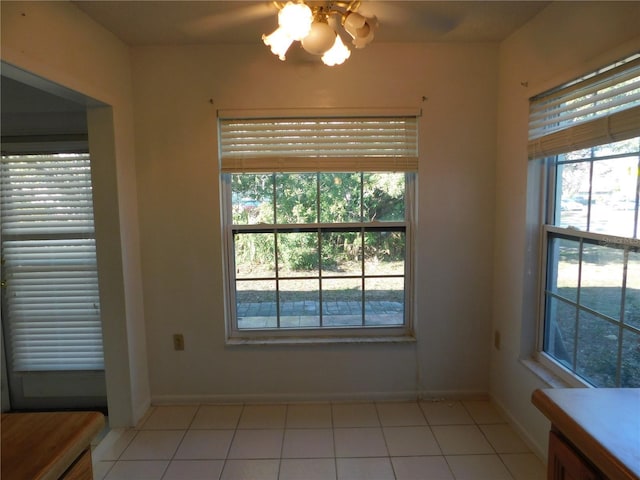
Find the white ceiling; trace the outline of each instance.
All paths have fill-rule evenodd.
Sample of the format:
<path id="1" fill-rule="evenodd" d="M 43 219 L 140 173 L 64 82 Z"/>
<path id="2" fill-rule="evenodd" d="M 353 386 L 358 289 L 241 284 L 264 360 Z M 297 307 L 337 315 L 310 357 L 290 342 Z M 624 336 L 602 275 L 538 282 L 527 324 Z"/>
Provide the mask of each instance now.
<path id="1" fill-rule="evenodd" d="M 273 2 L 244 0 L 226 1 L 99 1 L 73 1 L 75 5 L 126 43 L 132 45 L 227 44 L 231 43 L 250 44 L 260 43 L 262 33 L 271 33 L 277 26 L 277 9 Z M 381 25 L 376 33 L 376 42 L 499 42 L 529 20 L 547 5 L 549 1 L 437 1 L 363 0 L 359 11 L 367 16 L 375 14 Z"/>
<path id="2" fill-rule="evenodd" d="M 237 0 L 233 1 L 112 0 L 74 1 L 75 5 L 126 43 L 132 45 L 228 44 L 233 43 L 262 45 L 261 35 L 273 31 L 277 25 L 277 9 L 272 1 Z M 373 42 L 499 42 L 534 16 L 547 5 L 550 1 L 438 1 L 362 0 L 360 12 L 368 16 L 377 15 L 380 25 Z M 77 103 L 15 81 L 2 76 L 1 93 L 3 134 L 8 134 L 11 125 L 23 125 L 36 111 L 38 115 L 83 114 L 85 103 Z"/>

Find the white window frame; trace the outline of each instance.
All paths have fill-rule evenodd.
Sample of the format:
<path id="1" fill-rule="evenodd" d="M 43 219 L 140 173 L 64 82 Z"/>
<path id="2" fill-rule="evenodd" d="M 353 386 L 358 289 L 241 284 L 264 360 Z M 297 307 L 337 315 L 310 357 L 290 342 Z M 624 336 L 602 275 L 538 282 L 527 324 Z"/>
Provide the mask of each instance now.
<path id="1" fill-rule="evenodd" d="M 225 313 L 226 341 L 230 344 L 261 343 L 281 343 L 410 342 L 416 341 L 413 332 L 414 289 L 413 274 L 414 255 L 413 242 L 413 228 L 415 212 L 415 188 L 417 164 L 417 134 L 415 131 L 415 151 L 388 156 L 379 151 L 368 153 L 357 152 L 353 154 L 344 150 L 338 142 L 328 143 L 333 150 L 323 154 L 301 155 L 294 144 L 291 152 L 283 151 L 291 147 L 278 145 L 276 153 L 262 153 L 255 156 L 243 153 L 225 154 L 224 144 L 220 147 L 223 241 L 225 298 Z M 234 233 L 244 231 L 267 232 L 300 230 L 319 232 L 339 228 L 354 230 L 367 229 L 399 229 L 405 231 L 404 294 L 404 324 L 391 326 L 352 326 L 337 328 L 328 327 L 244 329 L 238 328 L 235 296 Z M 405 220 L 400 222 L 367 222 L 343 224 L 315 223 L 296 225 L 232 225 L 232 210 L 231 173 L 293 173 L 297 172 L 314 173 L 360 173 L 405 172 Z M 252 112 L 220 111 L 218 117 L 223 120 L 228 118 L 317 119 L 319 114 L 316 110 L 309 115 L 301 116 L 299 111 Z M 324 118 L 363 117 L 362 112 L 358 115 L 322 110 L 320 117 Z M 380 118 L 408 115 L 403 110 L 394 115 L 384 114 Z M 417 127 L 417 115 L 414 109 L 409 116 L 414 116 Z M 318 271 L 318 279 L 323 275 Z M 368 111 L 366 117 L 372 117 Z M 361 278 L 366 278 L 363 271 Z"/>
<path id="2" fill-rule="evenodd" d="M 552 235 L 562 235 L 578 241 L 582 238 L 603 243 L 614 243 L 624 247 L 637 247 L 640 242 L 637 237 L 630 238 L 560 227 L 549 223 L 554 219 L 556 179 L 556 155 L 636 137 L 640 134 L 640 93 L 637 93 L 639 82 L 621 87 L 619 95 L 601 94 L 602 87 L 619 84 L 624 81 L 638 77 L 640 54 L 635 54 L 614 64 L 531 99 L 530 129 L 528 150 L 530 160 L 542 160 L 545 173 L 542 191 L 543 221 L 541 228 L 541 246 L 540 269 L 541 274 L 538 331 L 535 360 L 569 386 L 580 387 L 594 387 L 591 383 L 577 373 L 561 363 L 545 351 L 546 293 L 547 278 L 549 271 L 549 241 Z M 559 104 L 568 99 L 577 99 L 577 104 L 565 106 Z M 603 104 L 609 102 L 606 109 L 598 105 L 598 100 Z M 618 358 L 618 378 L 621 358 Z M 624 94 L 630 91 L 631 95 L 625 98 Z"/>

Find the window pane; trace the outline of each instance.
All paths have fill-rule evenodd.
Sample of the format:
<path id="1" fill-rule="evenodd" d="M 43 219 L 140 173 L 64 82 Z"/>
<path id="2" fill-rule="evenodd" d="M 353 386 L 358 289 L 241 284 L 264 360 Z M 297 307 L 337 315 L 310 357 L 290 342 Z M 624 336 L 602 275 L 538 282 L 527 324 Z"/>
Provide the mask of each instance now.
<path id="1" fill-rule="evenodd" d="M 623 250 L 607 246 L 597 245 L 585 242 L 583 245 L 582 270 L 580 290 L 580 304 L 616 319 L 620 319 L 623 272 Z"/>
<path id="2" fill-rule="evenodd" d="M 275 280 L 265 281 L 242 281 L 240 280 L 236 282 L 236 312 L 238 327 L 240 329 L 272 328 L 277 325 L 276 296 L 276 284 Z"/>
<path id="3" fill-rule="evenodd" d="M 318 222 L 317 209 L 317 174 L 313 173 L 309 174 L 276 174 L 276 223 L 285 224 L 291 224 L 314 223 Z"/>
<path id="4" fill-rule="evenodd" d="M 577 301 L 577 295 L 579 272 L 579 255 L 580 243 L 577 241 L 555 237 L 550 240 L 548 247 L 549 254 L 548 281 L 547 289 L 556 294 L 573 301 Z"/>
<path id="5" fill-rule="evenodd" d="M 626 283 L 625 300 L 625 306 L 624 319 L 625 323 L 640 329 L 640 253 L 634 251 L 630 251 L 628 258 Z"/>
<path id="6" fill-rule="evenodd" d="M 316 278 L 312 280 L 279 280 L 280 296 L 280 326 L 284 328 L 317 327 L 320 325 L 319 298 L 319 282 Z"/>
<path id="7" fill-rule="evenodd" d="M 405 218 L 405 174 L 401 173 L 369 173 L 364 175 L 363 192 L 363 214 L 365 222 L 372 221 L 403 221 Z"/>
<path id="8" fill-rule="evenodd" d="M 362 242 L 362 236 L 360 232 L 322 232 L 322 276 L 343 276 L 362 275 L 362 264 L 361 260 Z"/>
<path id="9" fill-rule="evenodd" d="M 361 173 L 320 173 L 320 222 L 325 223 L 338 223 L 361 222 Z"/>
<path id="10" fill-rule="evenodd" d="M 404 278 L 367 278 L 365 281 L 365 326 L 401 325 L 404 323 Z"/>
<path id="11" fill-rule="evenodd" d="M 573 353 L 575 349 L 576 325 L 576 307 L 566 302 L 551 296 L 547 294 L 546 309 L 545 338 L 544 340 L 546 352 L 568 368 L 573 369 Z"/>
<path id="12" fill-rule="evenodd" d="M 278 233 L 278 261 L 279 275 L 284 277 L 299 276 L 318 276 L 319 259 L 318 240 L 318 232 L 295 232 L 291 233 Z"/>
<path id="13" fill-rule="evenodd" d="M 621 236 L 632 237 L 634 233 L 636 194 L 638 163 L 637 157 L 628 157 L 594 162 L 592 194 L 592 205 L 590 223 L 590 231 Z"/>
<path id="14" fill-rule="evenodd" d="M 559 164 L 557 168 L 556 211 L 555 225 L 563 227 L 571 227 L 587 231 L 589 191 L 590 162 L 582 162 L 576 163 Z M 565 156 L 560 156 L 558 160 L 563 160 Z"/>
<path id="15" fill-rule="evenodd" d="M 367 276 L 372 275 L 404 275 L 405 243 L 405 232 L 395 231 L 376 231 L 365 233 L 365 273 Z"/>
<path id="16" fill-rule="evenodd" d="M 619 329 L 613 324 L 585 311 L 581 311 L 579 319 L 578 338 L 579 347 L 577 351 L 576 366 L 576 372 L 597 387 L 616 387 L 616 377 Z"/>
<path id="17" fill-rule="evenodd" d="M 235 233 L 234 238 L 235 264 L 236 278 L 240 279 L 247 278 L 275 278 L 275 237 L 273 233 L 268 233 Z"/>
<path id="18" fill-rule="evenodd" d="M 322 294 L 323 322 L 324 326 L 331 327 L 362 326 L 363 311 L 362 304 L 362 283 L 361 279 L 327 279 L 322 281 Z"/>
<path id="19" fill-rule="evenodd" d="M 240 225 L 244 224 L 273 223 L 273 174 L 231 174 L 232 200 L 232 208 L 233 224 Z"/>
<path id="20" fill-rule="evenodd" d="M 621 376 L 620 387 L 637 388 L 640 384 L 640 334 L 627 330 L 623 333 L 622 356 Z"/>

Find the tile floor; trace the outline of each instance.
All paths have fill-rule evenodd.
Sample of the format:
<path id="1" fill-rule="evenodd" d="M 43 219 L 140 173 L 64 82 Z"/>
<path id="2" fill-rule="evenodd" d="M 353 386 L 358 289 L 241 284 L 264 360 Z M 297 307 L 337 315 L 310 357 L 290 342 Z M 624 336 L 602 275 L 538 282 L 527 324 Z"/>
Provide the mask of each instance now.
<path id="1" fill-rule="evenodd" d="M 417 479 L 440 480 L 542 480 L 546 477 L 543 465 L 488 401 L 325 403 L 310 404 L 163 406 L 153 407 L 139 428 L 110 432 L 94 450 L 94 476 L 96 480 L 220 480 L 243 479 L 270 480 L 356 480 Z"/>

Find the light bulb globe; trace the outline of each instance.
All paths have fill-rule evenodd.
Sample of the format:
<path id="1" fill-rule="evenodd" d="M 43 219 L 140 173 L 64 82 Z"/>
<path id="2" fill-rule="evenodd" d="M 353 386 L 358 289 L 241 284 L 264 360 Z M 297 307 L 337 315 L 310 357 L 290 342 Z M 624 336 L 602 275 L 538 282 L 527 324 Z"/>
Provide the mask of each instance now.
<path id="1" fill-rule="evenodd" d="M 303 48 L 309 53 L 315 55 L 322 55 L 332 47 L 336 40 L 336 33 L 327 23 L 321 22 L 314 22 L 311 26 L 309 34 L 301 40 Z"/>

